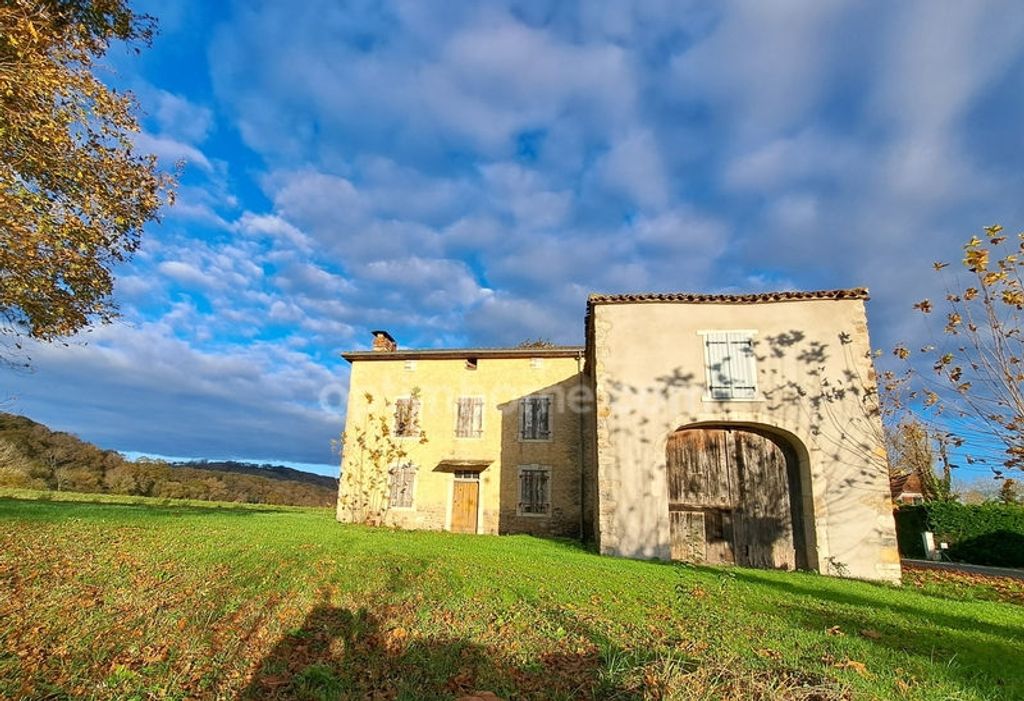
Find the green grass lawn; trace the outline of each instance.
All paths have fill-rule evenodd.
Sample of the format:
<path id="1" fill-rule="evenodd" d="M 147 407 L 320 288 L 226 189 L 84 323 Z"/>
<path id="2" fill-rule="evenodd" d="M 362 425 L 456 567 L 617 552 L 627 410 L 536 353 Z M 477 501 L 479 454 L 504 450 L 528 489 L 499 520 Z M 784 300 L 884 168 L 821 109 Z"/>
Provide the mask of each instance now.
<path id="1" fill-rule="evenodd" d="M 58 501 L 0 492 L 0 698 L 451 699 L 470 689 L 491 690 L 508 699 L 706 699 L 789 698 L 1024 699 L 1024 611 L 1017 590 L 975 582 L 965 585 L 919 574 L 903 589 L 807 574 L 694 567 L 600 557 L 573 543 L 524 537 L 480 537 L 378 530 L 336 524 L 327 510 L 131 500 L 82 495 Z"/>

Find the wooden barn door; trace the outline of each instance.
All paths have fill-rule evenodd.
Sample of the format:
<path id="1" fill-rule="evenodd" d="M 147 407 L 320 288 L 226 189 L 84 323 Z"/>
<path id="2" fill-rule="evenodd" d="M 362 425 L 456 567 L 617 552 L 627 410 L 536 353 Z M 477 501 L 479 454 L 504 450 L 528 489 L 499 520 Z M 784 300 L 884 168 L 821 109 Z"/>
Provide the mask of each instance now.
<path id="1" fill-rule="evenodd" d="M 731 452 L 738 477 L 740 508 L 737 512 L 735 527 L 737 547 L 743 549 L 739 561 L 748 567 L 795 569 L 796 561 L 793 537 L 793 527 L 786 457 L 777 444 L 762 435 L 743 431 L 734 431 L 729 434 L 734 446 Z"/>
<path id="2" fill-rule="evenodd" d="M 767 437 L 747 431 L 719 429 L 688 429 L 669 436 L 667 451 L 671 552 L 672 559 L 712 563 L 734 563 L 746 566 L 793 569 L 795 564 L 786 457 L 780 447 Z"/>
<path id="3" fill-rule="evenodd" d="M 728 455 L 727 433 L 722 430 L 695 429 L 674 433 L 669 439 L 667 450 L 671 548 L 671 558 L 699 562 L 721 563 L 735 561 L 732 540 L 732 515 L 737 505 Z"/>

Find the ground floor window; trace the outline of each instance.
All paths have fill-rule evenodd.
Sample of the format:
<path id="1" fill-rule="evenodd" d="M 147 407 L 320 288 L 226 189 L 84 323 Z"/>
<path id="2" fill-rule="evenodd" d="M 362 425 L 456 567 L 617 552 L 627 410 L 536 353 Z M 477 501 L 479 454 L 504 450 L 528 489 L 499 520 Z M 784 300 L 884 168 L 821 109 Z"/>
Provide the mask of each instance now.
<path id="1" fill-rule="evenodd" d="M 413 499 L 416 468 L 411 464 L 395 465 L 390 471 L 390 508 L 412 508 L 414 504 Z"/>
<path id="2" fill-rule="evenodd" d="M 550 467 L 539 465 L 525 465 L 519 467 L 519 495 L 518 514 L 523 515 L 549 515 L 551 510 L 550 499 Z"/>

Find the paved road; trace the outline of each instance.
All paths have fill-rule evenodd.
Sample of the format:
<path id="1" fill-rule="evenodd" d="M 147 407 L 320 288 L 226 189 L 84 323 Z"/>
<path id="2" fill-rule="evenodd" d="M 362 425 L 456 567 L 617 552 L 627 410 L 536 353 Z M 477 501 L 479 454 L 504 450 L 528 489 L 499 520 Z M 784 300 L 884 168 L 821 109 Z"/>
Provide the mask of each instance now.
<path id="1" fill-rule="evenodd" d="M 902 559 L 902 564 L 926 568 L 957 571 L 992 576 L 1007 577 L 1024 580 L 1024 569 L 993 567 L 969 564 L 910 559 Z"/>

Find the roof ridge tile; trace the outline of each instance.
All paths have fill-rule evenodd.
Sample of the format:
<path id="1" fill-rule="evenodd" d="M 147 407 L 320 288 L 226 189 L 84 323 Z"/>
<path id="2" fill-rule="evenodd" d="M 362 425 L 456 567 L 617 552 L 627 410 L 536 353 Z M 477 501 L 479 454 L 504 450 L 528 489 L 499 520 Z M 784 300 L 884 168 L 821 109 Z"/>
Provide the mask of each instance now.
<path id="1" fill-rule="evenodd" d="M 869 299 L 869 290 L 863 286 L 854 288 L 808 291 L 783 291 L 756 293 L 719 294 L 682 292 L 672 293 L 654 293 L 592 294 L 588 296 L 588 307 L 597 304 L 670 302 L 691 303 L 756 303 L 811 300 L 841 300 L 856 299 L 865 300 Z"/>

